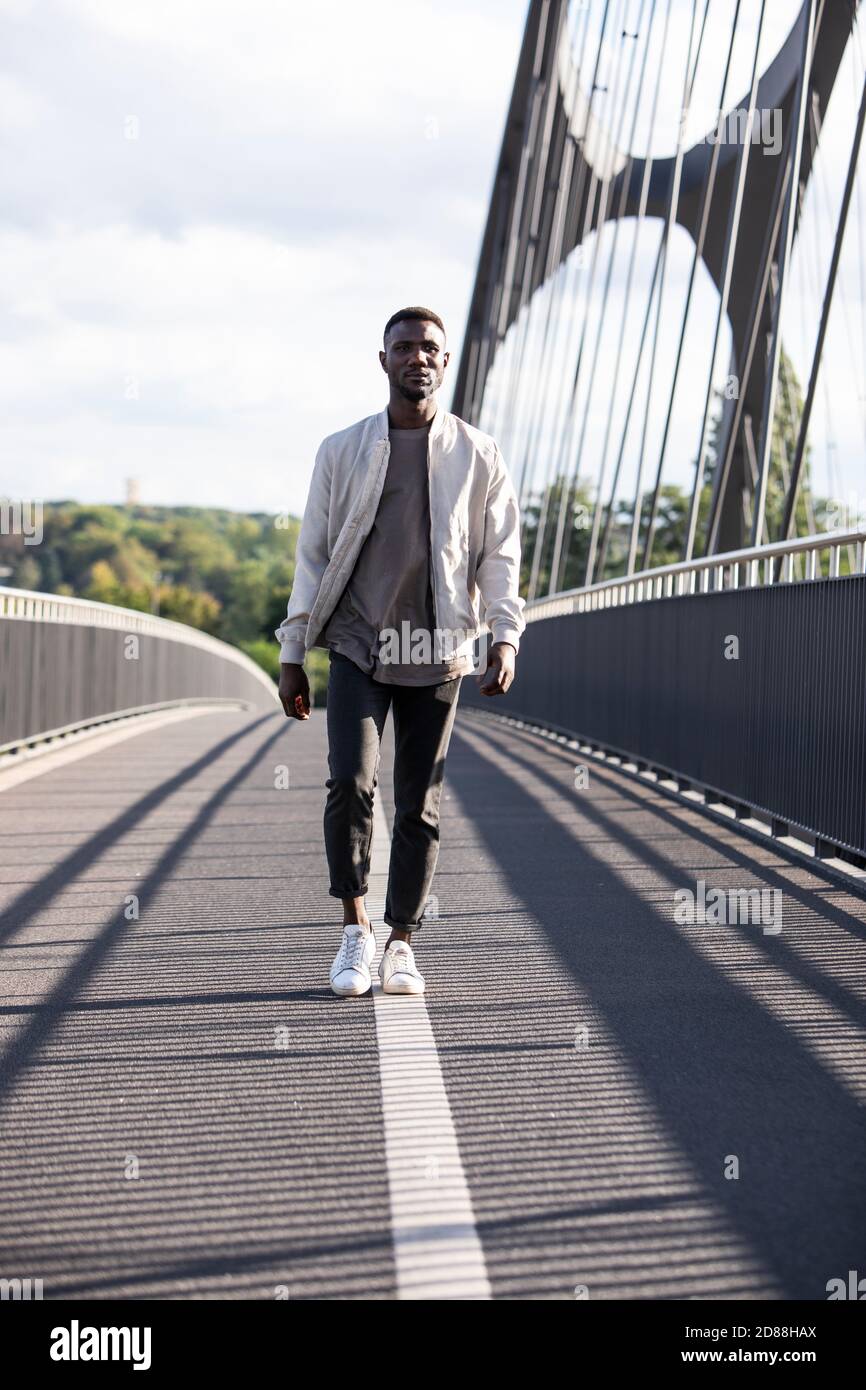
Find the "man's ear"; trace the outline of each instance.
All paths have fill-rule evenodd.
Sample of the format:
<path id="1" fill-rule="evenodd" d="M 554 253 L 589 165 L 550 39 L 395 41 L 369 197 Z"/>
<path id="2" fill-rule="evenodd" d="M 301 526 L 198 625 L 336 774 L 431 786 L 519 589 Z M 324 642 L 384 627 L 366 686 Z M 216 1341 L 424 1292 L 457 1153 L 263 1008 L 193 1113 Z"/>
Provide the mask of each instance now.
<path id="1" fill-rule="evenodd" d="M 383 370 L 387 372 L 386 361 L 386 355 L 384 351 L 380 351 L 378 355 Z"/>

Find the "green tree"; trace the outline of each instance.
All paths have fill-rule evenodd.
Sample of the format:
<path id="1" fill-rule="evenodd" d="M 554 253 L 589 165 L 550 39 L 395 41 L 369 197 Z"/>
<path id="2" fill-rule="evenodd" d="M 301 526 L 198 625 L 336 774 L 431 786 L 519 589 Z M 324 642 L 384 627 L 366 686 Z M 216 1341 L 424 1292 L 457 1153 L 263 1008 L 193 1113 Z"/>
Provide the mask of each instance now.
<path id="1" fill-rule="evenodd" d="M 269 584 L 269 567 L 266 562 L 258 559 L 246 559 L 234 568 L 229 578 L 226 608 L 223 616 L 222 633 L 227 640 L 238 642 L 249 639 L 252 634 L 263 633 L 268 606 Z"/>
<path id="2" fill-rule="evenodd" d="M 42 579 L 39 561 L 27 548 L 13 564 L 13 573 L 11 577 L 11 587 L 34 591 L 42 591 Z"/>
<path id="3" fill-rule="evenodd" d="M 191 589 L 185 585 L 160 585 L 159 592 L 159 616 L 186 624 L 213 635 L 219 635 L 220 603 L 214 596 L 204 591 Z"/>

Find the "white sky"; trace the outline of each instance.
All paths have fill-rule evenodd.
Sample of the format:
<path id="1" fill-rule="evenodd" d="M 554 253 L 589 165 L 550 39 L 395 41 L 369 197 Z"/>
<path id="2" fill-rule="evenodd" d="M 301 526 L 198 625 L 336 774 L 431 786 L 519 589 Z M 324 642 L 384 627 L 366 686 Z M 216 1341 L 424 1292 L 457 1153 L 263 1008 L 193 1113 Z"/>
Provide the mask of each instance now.
<path id="1" fill-rule="evenodd" d="M 383 407 L 388 387 L 377 357 L 386 318 L 405 303 L 425 302 L 444 317 L 456 363 L 524 20 L 523 0 L 286 4 L 268 0 L 0 0 L 0 117 L 4 175 L 0 192 L 0 495 L 121 501 L 127 475 L 140 479 L 142 501 L 302 512 L 317 445 L 323 436 Z"/>
<path id="2" fill-rule="evenodd" d="M 402 303 L 426 302 L 445 319 L 455 372 L 526 10 L 524 0 L 300 4 L 255 0 L 0 0 L 0 130 L 4 175 L 0 196 L 0 495 L 119 502 L 128 476 L 138 478 L 143 502 L 302 512 L 316 448 L 323 436 L 384 406 L 388 388 L 377 359 L 383 322 Z M 831 322 L 828 377 L 836 389 L 832 434 L 836 452 L 862 476 L 863 408 L 862 344 L 862 279 L 853 231 L 842 264 L 851 323 Z M 853 126 L 855 71 L 852 60 L 829 134 L 828 179 L 831 198 L 844 178 L 844 135 Z M 694 424 L 675 422 L 673 478 L 696 448 Z M 768 58 L 786 30 L 793 0 L 771 0 Z M 790 312 L 808 337 L 810 301 L 793 291 Z M 673 304 L 688 261 L 677 256 L 670 277 Z M 687 12 L 686 0 L 674 0 L 675 24 Z M 657 152 L 670 152 L 661 119 Z M 622 0 L 632 18 L 640 0 Z M 790 328 L 791 347 L 807 364 Z M 713 0 L 714 15 L 732 2 Z"/>

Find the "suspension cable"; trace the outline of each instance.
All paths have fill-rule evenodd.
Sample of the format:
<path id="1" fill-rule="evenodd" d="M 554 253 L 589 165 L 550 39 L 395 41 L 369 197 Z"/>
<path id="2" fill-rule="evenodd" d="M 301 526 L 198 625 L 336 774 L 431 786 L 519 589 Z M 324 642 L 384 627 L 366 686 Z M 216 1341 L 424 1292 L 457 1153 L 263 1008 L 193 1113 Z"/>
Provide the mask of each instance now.
<path id="1" fill-rule="evenodd" d="M 550 577 L 549 592 L 555 592 L 559 585 L 559 577 L 563 556 L 563 537 L 566 517 L 571 511 L 573 491 L 579 483 L 579 469 L 599 355 L 599 345 L 603 332 L 612 274 L 612 256 L 609 255 L 591 371 L 585 395 L 584 421 L 574 465 L 563 477 Z M 567 441 L 571 434 L 577 399 L 578 382 L 590 315 L 590 306 L 597 265 L 600 255 L 602 234 L 607 220 L 607 206 L 613 183 L 612 171 L 602 184 L 589 285 L 587 291 L 582 332 L 569 407 L 569 417 L 563 439 L 563 452 L 567 454 Z M 619 111 L 619 118 L 613 140 L 613 148 L 618 151 L 621 147 L 623 129 L 636 58 L 636 48 L 632 46 L 625 86 L 625 92 Z M 639 34 L 646 0 L 642 0 L 635 34 Z M 572 532 L 570 527 L 566 537 L 565 558 L 566 565 Z M 628 187 L 623 182 L 621 200 L 622 204 Z M 621 38 L 629 37 L 629 31 L 623 30 Z M 613 241 L 615 248 L 616 238 L 615 231 Z"/>
<path id="2" fill-rule="evenodd" d="M 687 525 L 685 556 L 689 561 L 692 557 L 705 469 L 705 453 L 714 386 L 716 363 L 723 319 L 726 317 L 738 235 L 740 214 L 745 191 L 759 79 L 759 55 L 766 9 L 766 0 L 761 0 L 754 54 L 746 126 L 737 161 L 736 188 L 729 209 L 724 258 L 705 402 L 695 468 L 695 479 Z"/>

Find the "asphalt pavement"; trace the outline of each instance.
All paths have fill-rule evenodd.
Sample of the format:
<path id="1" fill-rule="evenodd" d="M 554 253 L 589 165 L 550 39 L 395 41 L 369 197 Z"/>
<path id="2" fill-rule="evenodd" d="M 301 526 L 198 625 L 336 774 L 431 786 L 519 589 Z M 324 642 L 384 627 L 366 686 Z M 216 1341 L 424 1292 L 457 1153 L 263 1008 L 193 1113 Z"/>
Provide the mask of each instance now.
<path id="1" fill-rule="evenodd" d="M 411 1298 L 413 1247 L 435 1296 L 535 1299 L 825 1299 L 828 1280 L 866 1269 L 863 1100 L 866 1089 L 866 899 L 840 883 L 608 766 L 585 763 L 574 751 L 462 709 L 454 728 L 442 804 L 441 849 L 429 918 L 416 938 L 416 958 L 428 984 L 423 1003 L 389 997 L 337 1000 L 327 980 L 342 928 L 339 903 L 330 897 L 321 829 L 327 767 L 324 711 L 307 722 L 224 711 L 156 728 L 0 791 L 0 1278 L 42 1278 L 45 1298 Z M 677 893 L 708 888 L 777 890 L 778 924 L 681 922 Z M 376 833 L 377 866 L 386 871 L 392 804 L 390 721 L 381 762 Z"/>

